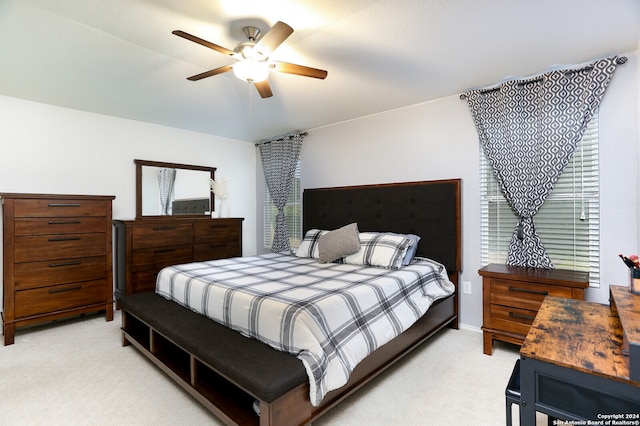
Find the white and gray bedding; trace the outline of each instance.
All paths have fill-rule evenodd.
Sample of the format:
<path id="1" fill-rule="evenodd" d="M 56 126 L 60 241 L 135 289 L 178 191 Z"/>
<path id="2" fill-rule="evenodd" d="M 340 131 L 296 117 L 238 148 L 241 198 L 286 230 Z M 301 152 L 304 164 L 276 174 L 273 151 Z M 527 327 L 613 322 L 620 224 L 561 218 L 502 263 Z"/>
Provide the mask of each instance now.
<path id="1" fill-rule="evenodd" d="M 432 303 L 453 293 L 455 289 L 442 265 L 431 260 L 416 257 L 409 265 L 395 269 L 336 263 L 318 263 L 317 259 L 274 253 L 256 256 L 177 265 L 163 269 L 158 275 L 156 293 L 229 327 L 278 349 L 296 355 L 303 363 L 310 380 L 310 400 L 313 406 L 318 406 L 325 394 L 344 385 L 355 366 L 369 354 L 407 329 L 426 312 Z"/>

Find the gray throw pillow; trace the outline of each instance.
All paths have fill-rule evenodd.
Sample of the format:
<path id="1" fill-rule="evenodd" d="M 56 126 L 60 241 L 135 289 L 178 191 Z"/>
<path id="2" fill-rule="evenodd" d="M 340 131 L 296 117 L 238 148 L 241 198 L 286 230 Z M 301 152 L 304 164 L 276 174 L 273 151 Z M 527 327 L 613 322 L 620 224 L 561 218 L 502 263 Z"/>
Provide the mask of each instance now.
<path id="1" fill-rule="evenodd" d="M 319 256 L 318 263 L 324 263 L 331 262 L 356 252 L 360 249 L 359 231 L 358 231 L 357 223 L 353 223 L 329 232 L 319 238 L 318 243 Z"/>

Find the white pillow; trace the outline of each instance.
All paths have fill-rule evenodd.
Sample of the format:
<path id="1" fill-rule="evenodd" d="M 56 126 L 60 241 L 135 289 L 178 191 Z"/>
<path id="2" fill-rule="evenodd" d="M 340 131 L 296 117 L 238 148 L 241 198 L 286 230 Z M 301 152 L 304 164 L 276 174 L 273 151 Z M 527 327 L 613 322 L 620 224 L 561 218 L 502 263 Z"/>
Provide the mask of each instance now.
<path id="1" fill-rule="evenodd" d="M 389 269 L 398 269 L 408 249 L 413 242 L 412 240 L 403 236 L 399 235 L 398 236 L 389 234 L 364 232 L 359 234 L 361 246 L 359 250 L 355 253 L 344 257 L 344 263 L 359 265 L 381 267 Z"/>
<path id="2" fill-rule="evenodd" d="M 299 247 L 296 252 L 297 257 L 308 258 L 312 258 L 319 259 L 319 254 L 318 241 L 321 236 L 326 234 L 330 231 L 324 230 L 314 229 L 310 229 L 305 235 Z"/>

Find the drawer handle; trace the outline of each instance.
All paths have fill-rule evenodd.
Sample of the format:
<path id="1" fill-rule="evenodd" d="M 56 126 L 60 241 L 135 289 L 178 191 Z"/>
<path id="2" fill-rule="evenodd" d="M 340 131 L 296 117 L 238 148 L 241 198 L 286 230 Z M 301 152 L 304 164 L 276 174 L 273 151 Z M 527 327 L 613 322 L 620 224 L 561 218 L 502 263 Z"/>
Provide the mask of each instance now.
<path id="1" fill-rule="evenodd" d="M 53 237 L 48 239 L 49 242 L 72 241 L 81 240 L 81 237 Z"/>
<path id="2" fill-rule="evenodd" d="M 58 263 L 54 263 L 47 265 L 51 268 L 59 267 L 70 266 L 80 265 L 81 263 L 81 261 L 71 261 L 73 262 Z"/>
<path id="3" fill-rule="evenodd" d="M 154 250 L 154 254 L 167 253 L 176 251 L 176 249 L 174 248 L 168 248 L 164 249 L 160 249 Z"/>
<path id="4" fill-rule="evenodd" d="M 522 314 L 511 312 L 509 312 L 509 317 L 514 318 L 516 318 L 528 320 L 534 320 L 535 318 L 535 316 Z"/>
<path id="5" fill-rule="evenodd" d="M 165 227 L 154 227 L 153 230 L 156 231 L 174 230 L 177 228 L 171 226 L 167 226 Z"/>
<path id="6" fill-rule="evenodd" d="M 81 290 L 82 288 L 83 287 L 79 285 L 77 286 L 64 288 L 62 289 L 50 289 L 49 292 L 51 294 L 61 293 L 65 292 Z"/>
<path id="7" fill-rule="evenodd" d="M 47 223 L 51 225 L 66 224 L 79 224 L 82 222 L 79 220 L 62 220 L 54 221 L 56 220 L 51 220 Z"/>
<path id="8" fill-rule="evenodd" d="M 48 206 L 51 207 L 79 207 L 82 205 L 80 204 L 72 203 L 74 204 L 66 203 L 49 203 Z"/>
<path id="9" fill-rule="evenodd" d="M 543 295 L 545 296 L 549 294 L 547 291 L 536 290 L 532 289 L 524 288 L 509 286 L 509 291 L 516 291 L 528 293 Z"/>

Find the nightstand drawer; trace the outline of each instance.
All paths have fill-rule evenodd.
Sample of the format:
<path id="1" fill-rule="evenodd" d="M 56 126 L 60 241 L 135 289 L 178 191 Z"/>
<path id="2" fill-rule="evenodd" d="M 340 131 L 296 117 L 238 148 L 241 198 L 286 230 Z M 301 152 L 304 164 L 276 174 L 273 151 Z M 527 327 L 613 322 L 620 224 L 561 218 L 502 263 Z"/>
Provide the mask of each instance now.
<path id="1" fill-rule="evenodd" d="M 560 297 L 571 298 L 572 292 L 570 288 L 519 281 L 492 279 L 491 284 L 491 303 L 507 306 L 537 311 L 541 305 L 545 297 L 548 295 Z"/>
<path id="2" fill-rule="evenodd" d="M 109 288 L 105 280 L 96 280 L 35 289 L 16 291 L 15 296 L 15 314 L 16 318 L 20 318 L 88 305 L 100 303 L 105 303 L 108 298 L 106 294 Z"/>
<path id="3" fill-rule="evenodd" d="M 501 330 L 505 332 L 517 334 L 524 336 L 528 333 L 529 329 L 532 324 L 538 311 L 529 310 L 491 304 L 491 324 L 492 328 Z"/>

